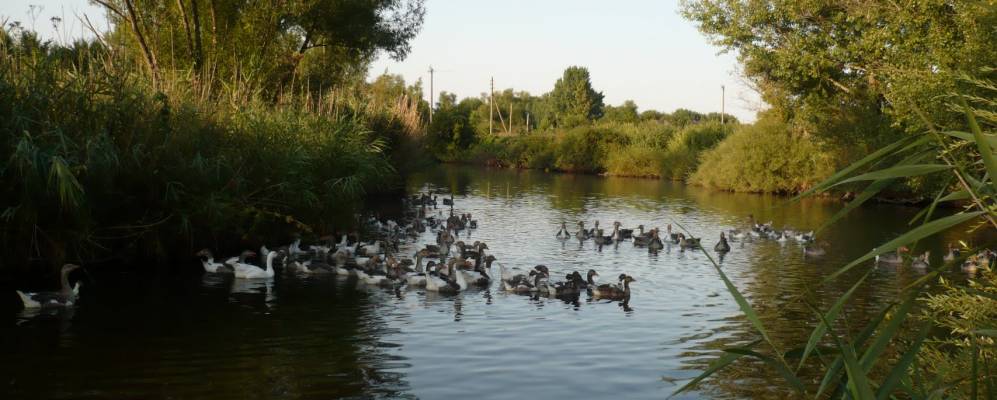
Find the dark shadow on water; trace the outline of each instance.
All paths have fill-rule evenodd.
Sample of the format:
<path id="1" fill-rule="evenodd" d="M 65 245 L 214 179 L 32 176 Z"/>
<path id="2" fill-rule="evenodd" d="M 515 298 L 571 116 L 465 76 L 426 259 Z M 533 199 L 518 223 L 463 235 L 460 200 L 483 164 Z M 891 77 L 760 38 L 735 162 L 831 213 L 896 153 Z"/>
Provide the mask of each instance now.
<path id="1" fill-rule="evenodd" d="M 77 308 L 23 313 L 2 328 L 0 375 L 6 378 L 0 387 L 1 398 L 151 398 L 270 398 L 319 399 L 353 397 L 412 398 L 403 373 L 407 360 L 383 351 L 397 344 L 381 343 L 380 334 L 385 328 L 366 293 L 347 289 L 333 277 L 255 281 L 207 275 L 190 279 L 147 281 L 129 276 L 103 279 L 100 292 L 87 294 Z"/>

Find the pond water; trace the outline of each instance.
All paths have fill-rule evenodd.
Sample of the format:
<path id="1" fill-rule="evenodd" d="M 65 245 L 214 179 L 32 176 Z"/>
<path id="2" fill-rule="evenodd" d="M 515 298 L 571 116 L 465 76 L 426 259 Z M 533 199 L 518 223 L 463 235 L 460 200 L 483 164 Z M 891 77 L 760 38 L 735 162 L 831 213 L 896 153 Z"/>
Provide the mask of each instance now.
<path id="1" fill-rule="evenodd" d="M 591 300 L 583 294 L 577 302 L 504 293 L 497 286 L 450 296 L 411 289 L 394 290 L 358 287 L 354 279 L 280 276 L 271 282 L 248 282 L 208 275 L 147 277 L 105 275 L 83 289 L 80 304 L 70 310 L 0 314 L 0 398 L 285 398 L 292 399 L 363 398 L 567 398 L 663 399 L 701 371 L 723 346 L 747 343 L 756 337 L 705 255 L 673 248 L 654 255 L 627 242 L 598 249 L 592 242 L 560 241 L 553 237 L 561 221 L 601 221 L 604 227 L 618 220 L 626 227 L 683 224 L 711 248 L 721 230 L 746 224 L 748 213 L 779 227 L 813 230 L 840 208 L 840 203 L 816 198 L 788 205 L 783 197 L 716 192 L 662 181 L 454 167 L 443 167 L 410 177 L 409 190 L 440 189 L 456 192 L 457 212 L 471 212 L 481 226 L 462 240 L 483 240 L 502 264 L 523 269 L 545 263 L 557 278 L 572 270 L 596 269 L 605 278 L 624 272 L 636 278 L 630 303 Z M 794 299 L 806 290 L 823 310 L 871 265 L 830 284 L 819 283 L 828 272 L 903 231 L 916 209 L 874 204 L 857 210 L 821 235 L 830 245 L 823 259 L 804 258 L 800 245 L 772 241 L 732 242 L 733 250 L 722 261 L 722 268 L 756 308 L 776 340 L 795 345 L 809 330 L 813 315 Z M 760 365 L 742 363 L 679 398 L 785 398 L 778 376 Z M 876 268 L 846 312 L 850 321 L 861 321 L 898 296 L 899 288 L 922 275 L 906 268 Z M 944 242 L 960 239 L 954 235 L 926 242 L 938 263 Z M 429 233 L 402 248 L 407 255 L 434 239 Z"/>

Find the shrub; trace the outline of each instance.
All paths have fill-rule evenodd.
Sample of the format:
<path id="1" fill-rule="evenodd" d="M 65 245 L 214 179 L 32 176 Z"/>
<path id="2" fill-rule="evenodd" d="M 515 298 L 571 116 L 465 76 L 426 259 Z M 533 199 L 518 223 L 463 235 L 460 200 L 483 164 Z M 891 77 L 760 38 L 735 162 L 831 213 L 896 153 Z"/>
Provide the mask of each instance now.
<path id="1" fill-rule="evenodd" d="M 803 191 L 830 175 L 834 167 L 830 159 L 813 143 L 805 138 L 792 134 L 788 126 L 775 118 L 763 118 L 754 124 L 743 126 L 713 149 L 703 154 L 702 161 L 690 180 L 693 183 L 726 190 L 752 192 L 778 192 L 793 193 Z"/>
<path id="2" fill-rule="evenodd" d="M 698 166 L 699 157 L 702 152 L 713 147 L 727 136 L 729 128 L 717 122 L 707 122 L 689 125 L 672 136 L 668 142 L 663 160 L 663 166 L 662 177 L 674 180 L 685 180 Z"/>

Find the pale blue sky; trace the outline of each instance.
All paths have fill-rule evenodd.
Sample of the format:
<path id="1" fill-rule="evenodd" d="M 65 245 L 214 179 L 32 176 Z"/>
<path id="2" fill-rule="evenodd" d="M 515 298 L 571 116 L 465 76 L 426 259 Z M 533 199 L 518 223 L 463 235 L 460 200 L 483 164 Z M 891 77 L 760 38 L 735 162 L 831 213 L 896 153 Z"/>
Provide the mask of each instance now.
<path id="1" fill-rule="evenodd" d="M 737 62 L 732 54 L 720 54 L 692 24 L 678 14 L 679 0 L 631 0 L 610 2 L 591 0 L 506 0 L 502 1 L 426 0 L 427 11 L 423 29 L 412 43 L 412 52 L 401 63 L 383 57 L 373 64 L 371 76 L 386 72 L 402 74 L 409 83 L 421 77 L 428 96 L 428 69 L 431 64 L 436 70 L 434 89 L 456 93 L 459 97 L 476 96 L 488 90 L 489 77 L 495 76 L 496 89 L 512 88 L 538 94 L 549 91 L 564 69 L 572 64 L 589 68 L 594 87 L 605 94 L 607 103 L 615 105 L 632 98 L 642 110 L 651 108 L 669 112 L 677 108 L 687 108 L 703 112 L 720 111 L 720 85 L 727 85 L 726 110 L 743 121 L 752 121 L 757 110 L 763 106 L 757 95 L 744 84 L 737 73 Z M 19 21 L 30 28 L 29 4 L 43 6 L 33 26 L 47 37 L 56 37 L 48 18 L 61 16 L 66 23 L 60 36 L 78 36 L 85 33 L 75 16 L 86 13 L 95 24 L 103 25 L 103 11 L 84 0 L 0 0 L 0 20 Z"/>

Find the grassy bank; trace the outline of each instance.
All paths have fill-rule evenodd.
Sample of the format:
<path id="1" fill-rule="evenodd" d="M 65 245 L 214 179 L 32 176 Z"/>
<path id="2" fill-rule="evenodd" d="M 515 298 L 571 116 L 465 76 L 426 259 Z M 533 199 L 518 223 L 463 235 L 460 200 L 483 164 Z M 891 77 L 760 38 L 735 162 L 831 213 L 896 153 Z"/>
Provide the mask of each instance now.
<path id="1" fill-rule="evenodd" d="M 683 180 L 696 169 L 700 154 L 720 142 L 733 128 L 714 122 L 691 124 L 680 129 L 654 121 L 634 123 L 603 122 L 567 129 L 508 136 L 484 136 L 464 151 L 442 161 L 519 168 L 539 169 L 564 172 L 595 173 L 619 176 L 645 177 Z"/>
<path id="2" fill-rule="evenodd" d="M 177 259 L 187 260 L 195 248 L 212 247 L 225 251 L 298 232 L 326 233 L 350 223 L 364 196 L 399 187 L 398 167 L 406 159 L 390 149 L 414 148 L 422 127 L 417 109 L 404 101 L 385 108 L 369 105 L 362 90 L 304 91 L 272 98 L 247 85 L 197 81 L 181 71 L 163 74 L 155 91 L 132 59 L 116 56 L 96 44 L 86 43 L 64 46 L 40 43 L 31 35 L 3 34 L 0 40 L 0 155 L 6 162 L 0 172 L 0 183 L 9 190 L 2 200 L 2 269 L 49 268 L 65 262 L 94 262 L 112 257 L 166 264 Z"/>

